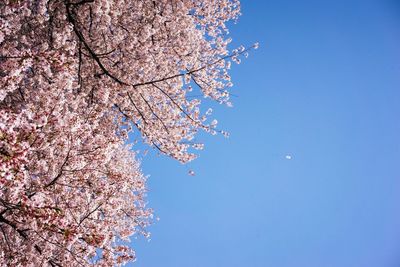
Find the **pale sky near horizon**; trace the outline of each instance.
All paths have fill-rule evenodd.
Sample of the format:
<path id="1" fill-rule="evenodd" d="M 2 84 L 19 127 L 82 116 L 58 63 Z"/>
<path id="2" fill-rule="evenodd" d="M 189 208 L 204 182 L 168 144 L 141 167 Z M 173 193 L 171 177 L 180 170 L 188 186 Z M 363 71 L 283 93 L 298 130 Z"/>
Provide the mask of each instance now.
<path id="1" fill-rule="evenodd" d="M 230 30 L 234 45 L 260 43 L 260 48 L 232 68 L 234 108 L 213 105 L 220 128 L 230 131 L 230 137 L 200 135 L 198 139 L 206 144 L 198 159 L 186 166 L 163 156 L 155 156 L 153 152 L 143 158 L 142 167 L 144 173 L 150 175 L 148 182 L 148 206 L 155 210 L 155 217 L 161 218 L 149 228 L 152 236 L 150 243 L 141 238 L 131 243 L 137 254 L 137 261 L 127 266 L 146 267 L 400 267 L 400 21 L 400 0 L 339 0 L 335 1 L 301 0 L 242 0 L 242 15 L 237 24 L 231 26 Z M 192 169 L 197 173 L 193 177 L 187 174 Z"/>

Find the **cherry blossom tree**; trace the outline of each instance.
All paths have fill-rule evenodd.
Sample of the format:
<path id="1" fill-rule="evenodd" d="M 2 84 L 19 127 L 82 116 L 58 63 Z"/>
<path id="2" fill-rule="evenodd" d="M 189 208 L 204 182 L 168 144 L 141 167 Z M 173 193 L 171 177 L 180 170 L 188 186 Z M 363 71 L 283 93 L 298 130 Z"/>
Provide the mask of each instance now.
<path id="1" fill-rule="evenodd" d="M 135 234 L 147 234 L 146 227 L 151 221 L 152 211 L 145 206 L 146 178 L 142 173 L 134 152 L 128 144 L 128 135 L 134 131 L 138 132 L 148 144 L 159 151 L 184 163 L 196 158 L 192 149 L 201 149 L 202 145 L 192 141 L 199 129 L 216 134 L 216 120 L 209 121 L 210 112 L 200 113 L 200 97 L 190 98 L 189 92 L 198 90 L 204 97 L 230 105 L 228 87 L 232 86 L 228 72 L 232 60 L 238 63 L 240 55 L 246 55 L 248 50 L 243 47 L 228 52 L 229 37 L 226 22 L 239 16 L 239 2 L 234 0 L 5 0 L 0 2 L 0 266 L 107 266 L 122 265 L 135 259 L 134 251 L 128 246 L 129 237 Z"/>

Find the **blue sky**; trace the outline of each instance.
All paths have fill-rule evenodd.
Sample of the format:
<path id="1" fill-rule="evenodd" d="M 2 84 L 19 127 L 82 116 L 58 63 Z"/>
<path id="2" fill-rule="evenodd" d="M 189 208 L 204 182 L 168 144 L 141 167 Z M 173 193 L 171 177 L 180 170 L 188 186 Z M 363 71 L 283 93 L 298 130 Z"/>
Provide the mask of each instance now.
<path id="1" fill-rule="evenodd" d="M 143 160 L 143 172 L 150 174 L 148 200 L 160 220 L 150 227 L 152 234 L 150 243 L 140 238 L 132 243 L 137 252 L 137 262 L 129 266 L 146 267 L 395 267 L 400 266 L 400 11 L 400 3 L 394 0 L 300 1 L 242 0 L 242 18 L 230 28 L 235 45 L 260 42 L 260 48 L 232 70 L 234 85 L 234 108 L 216 107 L 215 115 L 220 127 L 232 133 L 228 140 L 220 136 L 198 136 L 207 146 L 196 161 L 186 166 L 162 156 L 148 155 Z M 196 170 L 196 176 L 187 176 L 188 169 Z"/>

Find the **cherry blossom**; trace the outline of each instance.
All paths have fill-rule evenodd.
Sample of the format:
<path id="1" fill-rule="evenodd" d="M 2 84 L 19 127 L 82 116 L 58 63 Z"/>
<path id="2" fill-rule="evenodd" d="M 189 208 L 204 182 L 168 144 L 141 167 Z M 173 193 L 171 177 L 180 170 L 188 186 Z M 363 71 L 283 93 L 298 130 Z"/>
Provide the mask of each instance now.
<path id="1" fill-rule="evenodd" d="M 221 131 L 216 129 L 217 120 L 208 119 L 213 111 L 201 112 L 201 97 L 192 95 L 198 93 L 202 96 L 230 106 L 228 89 L 232 84 L 228 71 L 232 61 L 239 63 L 242 55 L 246 55 L 251 48 L 240 47 L 232 51 L 227 48 L 229 43 L 227 21 L 236 19 L 240 14 L 240 5 L 238 0 L 147 0 L 139 1 L 117 0 L 5 0 L 0 2 L 0 248 L 0 266 L 119 266 L 135 259 L 135 253 L 127 243 L 133 234 L 149 235 L 146 229 L 152 218 L 152 210 L 146 207 L 146 178 L 142 173 L 139 160 L 128 143 L 131 133 L 137 133 L 151 146 L 183 163 L 193 160 L 196 156 L 192 149 L 202 149 L 203 145 L 193 140 L 199 129 L 214 134 Z"/>

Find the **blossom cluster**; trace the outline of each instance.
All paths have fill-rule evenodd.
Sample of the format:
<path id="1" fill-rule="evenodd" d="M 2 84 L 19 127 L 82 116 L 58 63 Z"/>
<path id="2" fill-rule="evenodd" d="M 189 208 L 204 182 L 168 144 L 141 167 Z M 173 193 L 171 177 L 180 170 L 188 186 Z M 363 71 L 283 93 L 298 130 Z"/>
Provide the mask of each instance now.
<path id="1" fill-rule="evenodd" d="M 107 266 L 122 265 L 135 259 L 135 252 L 125 244 L 132 235 L 139 233 L 147 235 L 146 227 L 151 221 L 152 211 L 145 206 L 146 180 L 140 169 L 140 164 L 128 143 L 130 132 L 137 131 L 150 146 L 184 163 L 196 158 L 191 149 L 202 149 L 203 145 L 193 141 L 199 129 L 216 134 L 217 120 L 209 120 L 211 109 L 204 113 L 200 112 L 201 99 L 190 95 L 198 91 L 202 96 L 230 105 L 228 88 L 232 85 L 228 72 L 231 61 L 239 62 L 239 55 L 245 55 L 248 51 L 242 47 L 229 53 L 226 22 L 237 18 L 240 14 L 239 0 L 25 0 L 5 0 L 0 3 L 0 266 Z"/>

